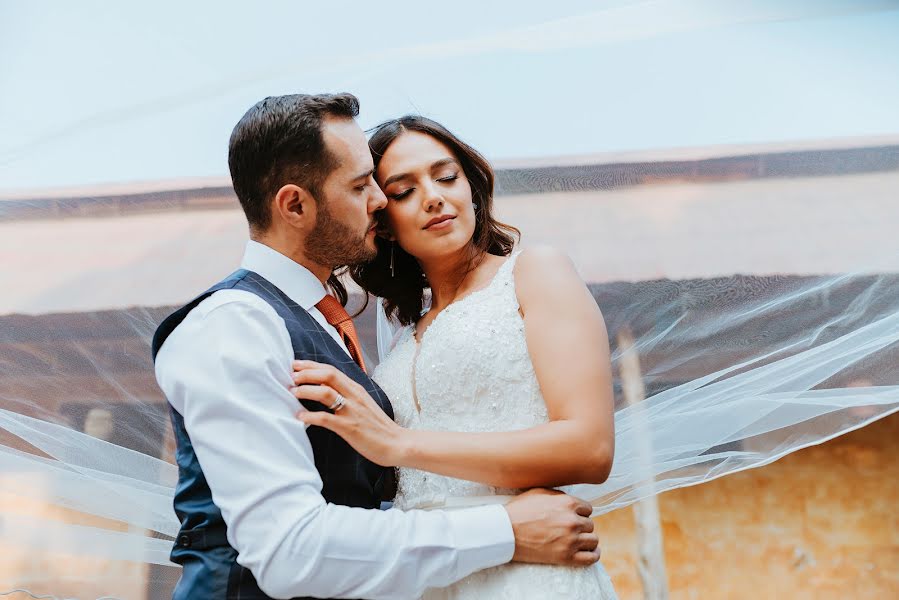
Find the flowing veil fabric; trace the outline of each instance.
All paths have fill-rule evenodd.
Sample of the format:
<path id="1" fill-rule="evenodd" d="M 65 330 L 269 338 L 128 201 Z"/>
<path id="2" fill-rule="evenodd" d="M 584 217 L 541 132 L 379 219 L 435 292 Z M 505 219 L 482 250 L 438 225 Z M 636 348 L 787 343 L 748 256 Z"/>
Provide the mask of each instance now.
<path id="1" fill-rule="evenodd" d="M 576 485 L 567 490 L 591 501 L 599 515 L 642 498 L 766 464 L 899 411 L 899 242 L 888 224 L 898 222 L 899 139 L 891 105 L 879 112 L 869 105 L 895 84 L 862 79 L 850 59 L 772 86 L 796 85 L 795 95 L 835 78 L 840 89 L 871 93 L 861 99 L 814 93 L 809 98 L 873 120 L 860 131 L 828 129 L 830 117 L 809 111 L 810 135 L 719 148 L 692 135 L 692 126 L 661 141 L 642 141 L 641 152 L 596 155 L 592 147 L 617 120 L 643 140 L 642 120 L 666 100 L 658 96 L 648 104 L 617 82 L 616 64 L 642 52 L 656 60 L 699 38 L 722 52 L 758 34 L 760 63 L 771 65 L 794 54 L 780 37 L 798 22 L 837 34 L 870 15 L 896 19 L 897 2 L 827 0 L 823 2 L 603 1 L 587 10 L 544 9 L 528 20 L 526 11 L 506 16 L 513 22 L 477 28 L 468 36 L 389 42 L 379 35 L 367 48 L 297 60 L 271 69 L 233 56 L 234 68 L 219 80 L 201 79 L 202 65 L 183 80 L 153 82 L 148 98 L 122 97 L 63 123 L 48 110 L 47 125 L 14 131 L 0 144 L 0 169 L 27 189 L 0 193 L 0 593 L 17 589 L 64 598 L 75 581 L 82 597 L 165 598 L 178 568 L 167 559 L 178 524 L 171 505 L 177 470 L 167 408 L 156 385 L 148 348 L 155 327 L 174 308 L 227 273 L 239 262 L 246 225 L 224 177 L 159 182 L 173 166 L 177 152 L 160 152 L 155 161 L 127 160 L 145 142 L 165 130 L 167 148 L 184 133 L 170 123 L 197 123 L 196 136 L 219 140 L 216 168 L 199 174 L 222 173 L 228 131 L 244 109 L 263 95 L 337 88 L 357 92 L 363 105 L 363 126 L 421 108 L 467 139 L 503 118 L 514 119 L 531 137 L 521 137 L 522 161 L 498 161 L 497 210 L 501 219 L 521 227 L 525 244 L 548 241 L 571 254 L 608 322 L 616 392 L 616 458 L 611 477 L 602 485 Z M 427 105 L 395 78 L 398 71 L 423 77 L 424 86 L 444 85 L 427 68 L 458 70 L 492 81 L 495 76 L 513 91 L 484 87 L 482 101 L 462 110 L 425 94 Z M 546 158 L 565 153 L 552 118 L 595 101 L 581 88 L 556 95 L 551 90 L 598 75 L 611 83 L 604 94 L 624 99 L 613 108 L 621 113 L 580 112 L 570 153 L 584 157 Z M 655 73 L 651 60 L 638 63 L 672 95 L 691 99 L 675 110 L 709 112 L 718 99 L 713 80 L 728 69 L 727 59 L 707 63 L 702 79 L 710 85 L 686 92 L 676 64 Z M 46 174 L 71 162 L 90 172 L 82 182 L 152 180 L 148 183 L 35 191 Z M 746 93 L 720 123 L 756 118 L 767 91 L 764 69 L 745 72 Z M 395 331 L 377 301 L 360 317 L 360 333 L 379 354 L 389 350 Z M 572 108 L 539 110 L 526 96 L 551 91 Z M 102 159 L 77 163 L 89 137 L 104 148 Z M 391 26 L 390 14 L 372 14 L 375 33 Z M 3 115 L 10 125 L 22 109 L 5 101 Z M 191 37 L 173 28 L 171 47 Z M 166 54 L 171 65 L 188 55 Z"/>
<path id="2" fill-rule="evenodd" d="M 675 304 L 682 304 L 688 294 L 690 306 L 672 307 L 665 298 L 637 296 L 638 301 L 609 316 L 611 332 L 619 334 L 613 361 L 622 387 L 628 384 L 625 364 L 642 354 L 651 356 L 659 343 L 670 347 L 667 353 L 674 364 L 661 365 L 638 377 L 640 387 L 692 362 L 707 363 L 709 373 L 645 398 L 645 389 L 636 403 L 620 402 L 616 412 L 616 456 L 610 480 L 601 485 L 577 485 L 565 487 L 568 492 L 594 503 L 594 516 L 623 507 L 643 497 L 679 487 L 694 485 L 745 469 L 762 466 L 799 449 L 829 440 L 899 410 L 899 386 L 893 365 L 899 356 L 899 303 L 894 294 L 899 280 L 896 276 L 817 278 L 787 286 L 760 277 L 748 291 L 736 278 L 677 291 Z M 678 310 L 675 321 L 662 335 L 645 335 L 634 342 L 631 324 L 650 321 L 642 312 L 649 309 L 653 312 Z M 399 327 L 385 315 L 382 302 L 377 303 L 377 339 L 380 358 L 392 349 Z M 777 341 L 769 351 L 755 354 L 740 351 L 752 334 L 749 328 L 764 328 L 763 335 Z M 829 301 L 857 304 L 846 308 L 809 311 L 825 294 Z M 888 383 L 874 386 L 867 377 L 886 374 Z M 708 354 L 730 352 L 729 358 L 708 358 Z M 728 293 L 727 304 L 722 304 L 717 294 Z M 869 298 L 871 304 L 859 303 L 859 298 Z"/>

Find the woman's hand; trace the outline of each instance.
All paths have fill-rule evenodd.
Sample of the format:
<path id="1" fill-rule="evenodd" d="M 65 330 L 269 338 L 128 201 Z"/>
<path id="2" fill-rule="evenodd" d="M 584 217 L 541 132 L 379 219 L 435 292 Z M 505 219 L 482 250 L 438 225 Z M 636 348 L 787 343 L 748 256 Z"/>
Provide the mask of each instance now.
<path id="1" fill-rule="evenodd" d="M 297 419 L 309 425 L 323 427 L 337 434 L 351 445 L 358 452 L 376 464 L 383 466 L 398 466 L 403 453 L 408 431 L 395 423 L 370 396 L 363 387 L 333 366 L 312 361 L 298 360 L 293 362 L 293 379 L 296 386 L 290 390 L 297 399 L 315 401 L 329 408 L 335 405 L 340 395 L 345 403 L 334 412 L 300 410 L 296 415 Z"/>

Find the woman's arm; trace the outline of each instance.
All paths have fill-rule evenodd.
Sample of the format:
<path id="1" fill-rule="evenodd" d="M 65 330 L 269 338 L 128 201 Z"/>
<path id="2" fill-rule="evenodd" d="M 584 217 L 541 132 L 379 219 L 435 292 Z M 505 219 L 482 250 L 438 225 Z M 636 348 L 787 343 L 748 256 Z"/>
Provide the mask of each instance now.
<path id="1" fill-rule="evenodd" d="M 608 477 L 612 462 L 614 445 L 613 408 L 609 346 L 605 324 L 594 299 L 565 255 L 551 248 L 533 248 L 521 253 L 515 266 L 516 290 L 524 320 L 528 349 L 548 410 L 550 422 L 526 430 L 498 433 L 470 433 L 409 431 L 407 448 L 400 465 L 497 486 L 516 488 L 556 486 L 577 483 L 600 483 Z"/>
<path id="2" fill-rule="evenodd" d="M 347 405 L 337 414 L 300 412 L 299 418 L 307 423 L 324 426 L 339 434 L 370 460 L 508 488 L 548 487 L 577 483 L 598 483 L 606 480 L 612 465 L 614 437 L 610 358 L 606 328 L 597 305 L 567 257 L 552 249 L 534 248 L 520 254 L 515 268 L 516 290 L 522 312 L 529 351 L 548 410 L 550 422 L 521 431 L 476 433 L 405 430 L 391 421 L 363 391 L 364 399 L 359 397 L 359 390 L 340 382 L 340 371 L 306 363 L 299 366 L 296 395 L 331 405 L 336 395 L 332 387 L 347 399 Z M 324 383 L 328 388 L 312 389 L 313 383 Z"/>

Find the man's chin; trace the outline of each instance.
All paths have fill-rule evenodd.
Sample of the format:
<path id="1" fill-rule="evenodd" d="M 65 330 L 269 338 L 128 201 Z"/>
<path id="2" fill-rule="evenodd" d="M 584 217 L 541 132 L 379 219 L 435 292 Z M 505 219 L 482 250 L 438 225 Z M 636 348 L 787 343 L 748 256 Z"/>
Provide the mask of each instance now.
<path id="1" fill-rule="evenodd" d="M 360 265 L 369 263 L 377 256 L 378 250 L 373 237 L 367 236 L 361 240 L 356 248 L 360 248 L 351 260 L 346 263 L 352 265 Z"/>
<path id="2" fill-rule="evenodd" d="M 368 256 L 366 260 L 369 261 L 374 260 L 378 253 L 378 247 L 375 241 L 376 237 L 375 235 L 367 235 L 363 243 L 365 249 Z"/>
<path id="3" fill-rule="evenodd" d="M 361 262 L 362 263 L 368 263 L 372 261 L 376 258 L 378 253 L 378 249 L 373 245 L 370 247 L 366 243 L 366 254 Z"/>

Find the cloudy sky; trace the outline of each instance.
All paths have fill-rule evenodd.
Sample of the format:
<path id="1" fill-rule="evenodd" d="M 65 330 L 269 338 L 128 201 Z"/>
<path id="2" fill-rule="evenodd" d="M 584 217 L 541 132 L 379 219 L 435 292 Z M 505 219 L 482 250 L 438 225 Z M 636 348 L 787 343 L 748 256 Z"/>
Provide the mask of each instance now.
<path id="1" fill-rule="evenodd" d="M 352 91 L 361 98 L 365 128 L 407 112 L 418 112 L 439 119 L 493 159 L 581 154 L 598 152 L 899 134 L 899 0 L 691 0 L 521 1 L 514 5 L 464 0 L 440 4 L 401 1 L 314 7 L 309 3 L 272 1 L 252 3 L 183 2 L 127 3 L 0 0 L 0 190 L 227 175 L 226 146 L 231 127 L 248 107 L 263 96 L 293 92 Z"/>

